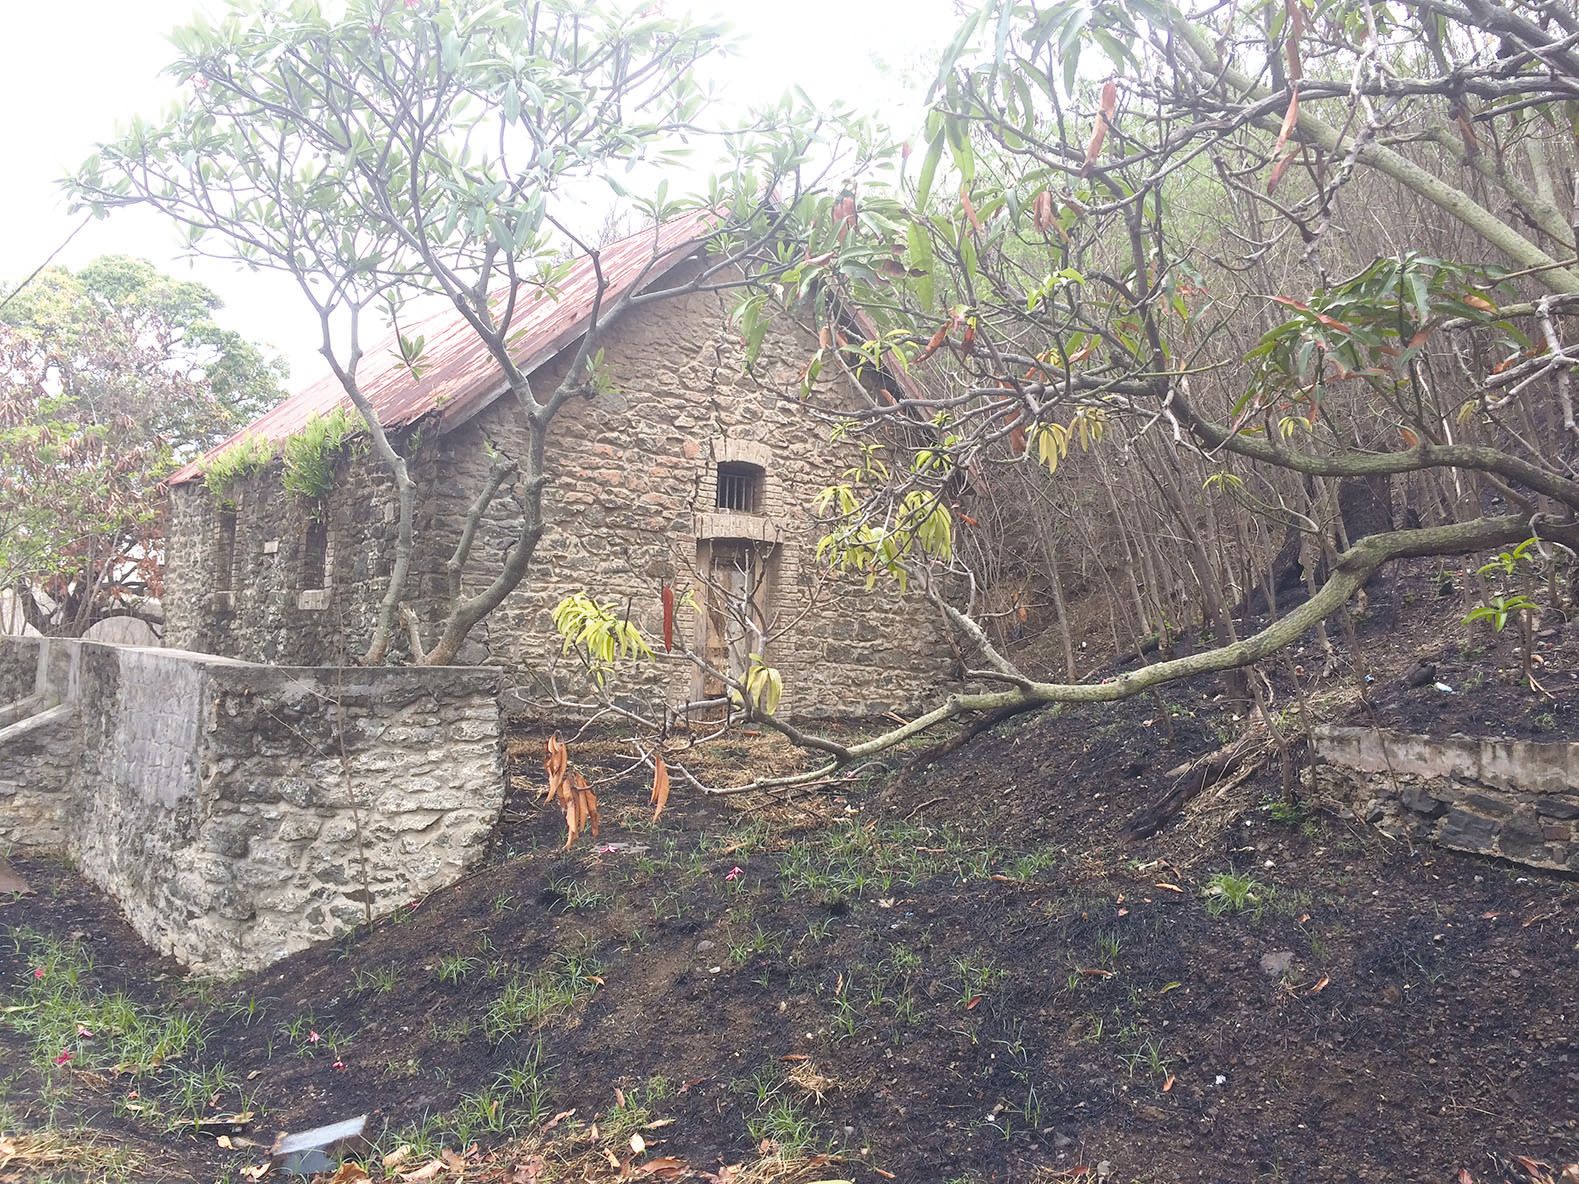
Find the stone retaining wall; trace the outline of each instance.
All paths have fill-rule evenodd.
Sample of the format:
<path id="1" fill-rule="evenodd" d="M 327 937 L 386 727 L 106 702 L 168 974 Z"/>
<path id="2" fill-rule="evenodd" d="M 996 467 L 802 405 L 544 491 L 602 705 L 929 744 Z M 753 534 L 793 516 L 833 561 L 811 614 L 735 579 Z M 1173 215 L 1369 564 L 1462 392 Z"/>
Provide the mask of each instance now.
<path id="1" fill-rule="evenodd" d="M 1316 730 L 1317 783 L 1325 792 L 1389 835 L 1431 841 L 1445 847 L 1504 858 L 1538 867 L 1579 872 L 1579 743 L 1545 743 L 1491 739 L 1457 738 L 1439 739 L 1367 728 L 1325 727 Z"/>
<path id="2" fill-rule="evenodd" d="M 154 947 L 206 972 L 231 973 L 263 966 L 304 947 L 454 881 L 483 851 L 502 807 L 504 790 L 497 670 L 464 667 L 351 669 L 268 667 L 186 652 L 56 640 L 0 638 L 0 685 L 22 685 L 22 670 L 44 663 L 49 672 L 43 709 L 0 731 L 0 843 L 20 849 L 64 852 L 120 903 L 133 927 Z"/>

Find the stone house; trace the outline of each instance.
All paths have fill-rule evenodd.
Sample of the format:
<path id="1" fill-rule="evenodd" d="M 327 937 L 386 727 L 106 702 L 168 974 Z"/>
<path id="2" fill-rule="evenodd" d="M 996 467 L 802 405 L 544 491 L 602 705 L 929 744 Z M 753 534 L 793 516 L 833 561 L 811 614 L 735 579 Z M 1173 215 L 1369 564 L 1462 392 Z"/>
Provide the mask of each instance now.
<path id="1" fill-rule="evenodd" d="M 770 635 L 765 657 L 784 677 L 783 715 L 801 718 L 869 716 L 918 704 L 951 678 L 957 662 L 945 625 L 920 595 L 829 573 L 815 561 L 820 528 L 809 508 L 818 491 L 837 480 L 858 455 L 809 414 L 800 398 L 800 378 L 816 342 L 787 321 L 773 328 L 748 371 L 728 292 L 696 291 L 628 309 L 602 331 L 609 391 L 568 403 L 551 429 L 545 535 L 523 585 L 473 632 L 462 661 L 502 666 L 519 710 L 543 709 L 550 669 L 567 672 L 550 614 L 562 597 L 577 591 L 624 606 L 649 639 L 661 637 L 665 585 L 678 596 L 674 640 L 739 673 L 755 645 L 741 621 Z M 170 479 L 165 607 L 168 645 L 253 661 L 304 666 L 348 662 L 362 651 L 391 565 L 395 515 L 390 478 L 364 444 L 343 448 L 331 492 L 313 504 L 283 493 L 278 461 L 231 483 L 219 497 L 203 479 L 212 457 L 252 437 L 277 446 L 315 416 L 349 404 L 333 377 L 303 390 Z M 419 493 L 410 594 L 418 618 L 435 621 L 450 584 L 444 566 L 468 507 L 488 474 L 488 448 L 518 455 L 525 435 L 499 371 L 459 315 L 449 311 L 405 332 L 425 338 L 424 368 L 414 377 L 392 340 L 368 350 L 359 377 L 388 431 L 407 456 Z M 559 287 L 559 299 L 537 298 L 517 319 L 521 367 L 551 385 L 589 321 L 593 271 L 582 259 Z M 682 219 L 610 245 L 599 256 L 612 296 L 630 284 L 673 286 L 697 265 L 700 223 Z M 655 661 L 620 670 L 610 686 L 677 705 L 718 691 L 691 664 L 660 652 Z M 463 579 L 470 590 L 492 577 L 519 521 L 504 495 L 491 508 Z M 831 402 L 872 397 L 851 378 L 840 377 Z"/>

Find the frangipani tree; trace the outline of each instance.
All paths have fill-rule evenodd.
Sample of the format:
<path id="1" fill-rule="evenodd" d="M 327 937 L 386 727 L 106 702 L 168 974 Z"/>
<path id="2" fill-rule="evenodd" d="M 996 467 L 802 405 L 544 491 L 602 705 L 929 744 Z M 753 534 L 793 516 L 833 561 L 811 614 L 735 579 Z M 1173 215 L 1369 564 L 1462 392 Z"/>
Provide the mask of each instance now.
<path id="1" fill-rule="evenodd" d="M 173 35 L 180 56 L 171 68 L 185 92 L 178 110 L 159 123 L 136 121 L 120 139 L 102 146 L 70 182 L 77 200 L 98 210 L 129 204 L 149 204 L 185 227 L 192 250 L 287 273 L 319 323 L 322 353 L 365 423 L 373 448 L 392 476 L 399 512 L 394 564 L 364 661 L 383 662 L 402 622 L 415 661 L 452 662 L 467 634 L 524 579 L 544 529 L 545 452 L 555 416 L 569 399 L 594 388 L 602 329 L 625 308 L 675 293 L 630 287 L 613 296 L 600 268 L 590 324 L 564 374 L 549 386 L 522 370 L 511 347 L 519 312 L 565 274 L 567 252 L 599 257 L 576 213 L 607 196 L 633 168 L 677 167 L 691 141 L 719 132 L 696 74 L 699 63 L 726 46 L 720 27 L 660 16 L 649 6 L 590 5 L 562 0 L 350 0 L 336 16 L 312 0 L 234 4 L 222 22 L 192 24 Z M 357 379 L 373 316 L 399 323 L 410 300 L 439 296 L 459 311 L 500 369 L 530 436 L 523 455 L 499 457 L 453 546 L 452 571 L 466 563 L 479 521 L 506 481 L 513 480 L 522 504 L 518 538 L 492 580 L 475 592 L 453 596 L 435 637 L 424 637 L 407 601 L 416 490 L 400 447 L 385 431 Z M 712 225 L 709 261 L 683 288 L 725 286 L 777 265 L 775 221 L 762 196 L 798 193 L 818 123 L 784 110 L 732 139 L 733 163 L 690 204 L 669 198 L 662 182 L 653 201 L 631 200 L 653 222 L 705 208 Z M 422 342 L 401 337 L 402 354 L 415 372 L 423 366 Z"/>
<path id="2" fill-rule="evenodd" d="M 1034 5 L 995 0 L 970 15 L 945 51 L 924 136 L 896 187 L 861 177 L 845 193 L 808 200 L 805 260 L 779 279 L 781 306 L 815 305 L 823 333 L 807 379 L 842 368 L 864 375 L 868 394 L 833 416 L 839 432 L 869 441 L 872 461 L 826 499 L 834 512 L 824 550 L 831 563 L 921 583 L 970 642 L 977 659 L 965 689 L 886 737 L 827 749 L 844 764 L 961 713 L 1125 698 L 1173 680 L 1252 667 L 1320 628 L 1394 558 L 1464 554 L 1534 538 L 1549 557 L 1579 546 L 1579 428 L 1574 427 L 1570 312 L 1579 304 L 1574 107 L 1579 97 L 1579 18 L 1563 3 L 1267 1 L 1228 6 L 1152 0 L 1076 0 Z M 1022 668 L 989 634 L 971 542 L 983 494 L 1035 469 L 1057 509 L 1101 523 L 1087 545 L 1115 603 L 1134 599 L 1132 646 L 1164 658 L 1097 682 L 1053 681 Z M 1182 604 L 1200 615 L 1216 644 L 1170 658 Z M 1251 620 L 1252 593 L 1281 591 L 1285 564 L 1299 589 L 1268 623 Z M 1024 501 L 999 511 L 1016 546 L 1043 527 Z M 1354 484 L 1380 488 L 1381 511 L 1366 521 L 1343 504 Z M 1392 522 L 1390 482 L 1410 490 L 1403 530 Z"/>

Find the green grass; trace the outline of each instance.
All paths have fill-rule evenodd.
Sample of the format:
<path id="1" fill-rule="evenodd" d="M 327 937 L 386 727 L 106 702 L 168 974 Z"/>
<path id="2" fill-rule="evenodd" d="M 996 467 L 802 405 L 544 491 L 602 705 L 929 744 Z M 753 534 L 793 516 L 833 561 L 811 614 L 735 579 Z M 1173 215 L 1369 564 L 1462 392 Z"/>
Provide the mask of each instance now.
<path id="1" fill-rule="evenodd" d="M 398 973 L 393 965 L 371 970 L 353 969 L 353 990 L 361 994 L 379 994 L 386 995 L 393 992 L 398 982 Z"/>
<path id="2" fill-rule="evenodd" d="M 560 898 L 553 907 L 565 912 L 580 911 L 591 911 L 608 905 L 614 899 L 611 893 L 594 889 L 583 880 L 566 875 L 551 882 L 550 889 Z"/>
<path id="3" fill-rule="evenodd" d="M 952 960 L 954 975 L 953 990 L 962 1006 L 969 1006 L 972 1000 L 981 997 L 1006 977 L 1006 972 L 987 959 L 975 959 L 967 957 L 957 957 Z"/>
<path id="4" fill-rule="evenodd" d="M 753 1149 L 768 1147 L 767 1154 L 786 1162 L 801 1160 L 831 1149 L 831 1144 L 819 1134 L 817 1122 L 810 1112 L 806 1100 L 796 1095 L 777 1064 L 761 1067 L 745 1084 L 753 1109 L 745 1115 L 746 1131 Z"/>
<path id="5" fill-rule="evenodd" d="M 470 977 L 481 965 L 478 959 L 458 954 L 440 956 L 436 966 L 436 975 L 440 983 L 455 985 L 461 983 Z"/>
<path id="6" fill-rule="evenodd" d="M 556 954 L 550 968 L 530 975 L 518 975 L 510 980 L 483 1016 L 482 1030 L 489 1042 L 496 1044 L 528 1028 L 534 1028 L 567 1010 L 596 991 L 603 966 L 589 951 Z"/>
<path id="7" fill-rule="evenodd" d="M 641 1130 L 655 1120 L 657 1106 L 674 1094 L 674 1086 L 665 1076 L 655 1075 L 644 1082 L 621 1091 L 619 1100 L 599 1120 L 598 1126 L 613 1139 L 622 1140 L 632 1133 Z"/>
<path id="8" fill-rule="evenodd" d="M 8 938 L 26 966 L 21 981 L 8 984 L 0 992 L 0 1025 L 28 1039 L 34 1064 L 45 1069 L 68 1063 L 74 1068 L 110 1069 L 139 1076 L 201 1053 L 208 1036 L 207 1019 L 187 1010 L 164 1014 L 139 1004 L 121 992 L 102 992 L 94 980 L 92 958 L 79 943 L 57 941 L 28 929 L 12 929 Z"/>
<path id="9" fill-rule="evenodd" d="M 1207 910 L 1212 916 L 1221 916 L 1230 913 L 1250 913 L 1252 917 L 1259 917 L 1269 901 L 1271 893 L 1267 887 L 1251 877 L 1228 872 L 1211 875 L 1203 892 Z"/>

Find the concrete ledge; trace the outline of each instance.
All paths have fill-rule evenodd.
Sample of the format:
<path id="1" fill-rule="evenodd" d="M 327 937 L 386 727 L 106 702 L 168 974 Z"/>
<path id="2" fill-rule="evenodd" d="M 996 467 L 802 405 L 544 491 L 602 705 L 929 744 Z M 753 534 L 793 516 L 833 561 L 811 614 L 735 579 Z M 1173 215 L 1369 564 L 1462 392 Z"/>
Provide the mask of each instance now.
<path id="1" fill-rule="evenodd" d="M 52 728 L 74 717 L 76 712 L 70 704 L 56 704 L 49 707 L 41 700 L 38 709 L 5 726 L 0 728 L 0 745 L 25 738 L 35 732 Z"/>
<path id="2" fill-rule="evenodd" d="M 206 973 L 231 973 L 260 967 L 457 879 L 482 853 L 503 806 L 504 782 L 497 670 L 482 668 L 297 668 L 265 666 L 181 651 L 54 639 L 2 638 L 0 642 L 0 683 L 17 684 L 28 666 L 57 706 L 0 730 L 0 839 L 20 847 L 64 852 L 119 902 L 132 925 L 151 945 Z"/>
<path id="3" fill-rule="evenodd" d="M 720 510 L 695 513 L 694 533 L 697 539 L 742 539 L 778 544 L 785 538 L 786 530 L 782 523 L 766 515 L 739 511 Z"/>
<path id="4" fill-rule="evenodd" d="M 1553 743 L 1458 737 L 1443 739 L 1371 728 L 1324 726 L 1315 730 L 1317 784 L 1336 802 L 1395 837 L 1426 840 L 1450 848 L 1501 857 L 1542 868 L 1579 872 L 1579 743 Z"/>

